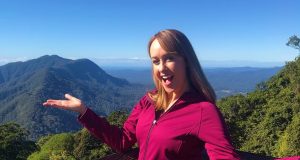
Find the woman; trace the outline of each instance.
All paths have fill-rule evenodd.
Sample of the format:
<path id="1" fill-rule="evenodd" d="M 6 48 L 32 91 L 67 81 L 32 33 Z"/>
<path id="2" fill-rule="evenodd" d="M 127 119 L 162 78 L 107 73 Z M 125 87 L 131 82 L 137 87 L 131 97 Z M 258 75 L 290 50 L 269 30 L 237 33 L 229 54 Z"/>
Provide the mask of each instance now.
<path id="1" fill-rule="evenodd" d="M 159 32 L 150 39 L 148 46 L 148 50 L 152 63 L 153 78 L 156 89 L 146 94 L 136 105 L 121 129 L 108 123 L 105 118 L 101 118 L 88 108 L 78 99 L 67 94 L 65 96 L 67 100 L 48 100 L 42 105 L 72 110 L 80 113 L 78 119 L 81 124 L 88 129 L 91 133 L 114 149 L 120 152 L 128 150 L 136 143 L 139 145 L 139 160 L 150 160 L 177 159 L 186 160 L 201 159 L 201 153 L 205 148 L 211 160 L 216 159 L 227 159 L 233 160 L 239 158 L 230 142 L 230 139 L 226 129 L 224 121 L 221 114 L 215 104 L 215 94 L 213 90 L 204 75 L 191 44 L 184 34 L 176 30 L 164 30 Z"/>

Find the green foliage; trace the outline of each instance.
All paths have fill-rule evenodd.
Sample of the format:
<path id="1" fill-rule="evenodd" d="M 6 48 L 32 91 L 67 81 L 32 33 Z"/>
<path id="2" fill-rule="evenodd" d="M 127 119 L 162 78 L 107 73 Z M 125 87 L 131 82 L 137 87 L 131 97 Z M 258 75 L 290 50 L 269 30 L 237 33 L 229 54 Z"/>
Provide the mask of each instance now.
<path id="1" fill-rule="evenodd" d="M 288 46 L 290 46 L 300 51 L 300 37 L 299 39 L 296 35 L 292 35 L 294 36 L 291 36 L 286 44 Z"/>
<path id="2" fill-rule="evenodd" d="M 53 135 L 49 135 L 42 137 L 37 141 L 37 145 L 40 147 L 44 145 L 52 136 Z"/>
<path id="3" fill-rule="evenodd" d="M 111 123 L 109 124 L 115 125 L 119 127 L 122 127 L 124 123 L 128 116 L 128 114 L 124 111 L 114 111 L 116 112 L 112 112 L 107 118 L 107 120 Z"/>
<path id="4" fill-rule="evenodd" d="M 89 133 L 86 129 L 82 129 L 82 130 L 74 134 L 74 139 L 75 139 L 73 155 L 78 159 L 84 160 L 88 160 L 97 159 L 106 155 L 110 153 L 112 153 L 111 149 L 106 146 L 106 145 L 102 143 Z"/>
<path id="5" fill-rule="evenodd" d="M 40 138 L 37 143 L 40 149 L 40 150 L 36 152 L 29 156 L 28 160 L 37 160 L 41 159 L 46 160 L 71 160 L 75 159 L 86 160 L 90 160 L 99 159 L 109 154 L 113 153 L 110 147 L 100 141 L 90 134 L 85 128 L 73 134 L 69 133 L 65 133 L 45 136 Z M 126 112 L 121 111 L 117 111 L 110 114 L 107 119 L 112 125 L 122 126 L 124 122 L 128 115 Z"/>
<path id="6" fill-rule="evenodd" d="M 113 153 L 110 147 L 109 148 L 106 144 L 102 144 L 99 148 L 95 148 L 91 150 L 89 156 L 88 154 L 87 158 L 89 160 L 99 159 L 104 157 L 108 155 Z"/>
<path id="7" fill-rule="evenodd" d="M 29 133 L 25 129 L 20 127 L 21 126 L 15 123 L 5 123 L 7 124 L 0 125 L 0 159 L 3 160 L 13 160 L 11 159 L 18 160 L 22 160 L 26 159 L 29 155 L 37 149 L 37 147 L 33 141 L 26 140 Z"/>
<path id="8" fill-rule="evenodd" d="M 288 62 L 286 65 L 278 74 L 274 76 L 268 81 L 258 84 L 255 91 L 244 96 L 240 95 L 233 96 L 222 99 L 217 103 L 223 113 L 226 121 L 229 127 L 229 131 L 232 137 L 234 145 L 240 150 L 255 153 L 277 157 L 300 155 L 300 145 L 299 141 L 300 133 L 300 122 L 299 118 L 300 112 L 300 59 L 299 57 L 294 60 L 296 61 Z"/>
<path id="9" fill-rule="evenodd" d="M 300 155 L 300 149 L 299 151 L 300 141 L 300 119 L 300 114 L 299 114 L 294 117 L 291 123 L 286 129 L 282 136 L 280 138 L 276 147 L 277 147 L 277 151 L 276 154 L 280 157 L 282 157 L 290 155 Z"/>
<path id="10" fill-rule="evenodd" d="M 52 152 L 49 158 L 49 160 L 76 160 L 75 158 L 66 151 L 55 151 L 53 152 Z"/>
<path id="11" fill-rule="evenodd" d="M 70 160 L 75 159 L 75 157 L 71 155 L 74 148 L 73 146 L 74 142 L 74 138 L 72 134 L 68 133 L 63 133 L 61 134 L 57 134 L 47 138 L 49 139 L 41 145 L 43 146 L 40 146 L 40 150 L 34 153 L 27 158 L 30 160 L 50 159 L 49 160 L 53 159 Z"/>

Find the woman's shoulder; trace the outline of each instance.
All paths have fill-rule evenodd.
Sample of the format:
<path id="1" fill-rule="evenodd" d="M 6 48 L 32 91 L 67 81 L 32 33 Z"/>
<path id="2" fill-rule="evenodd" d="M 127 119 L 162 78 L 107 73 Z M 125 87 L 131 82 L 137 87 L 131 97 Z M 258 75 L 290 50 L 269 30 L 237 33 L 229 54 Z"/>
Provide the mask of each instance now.
<path id="1" fill-rule="evenodd" d="M 155 97 L 158 91 L 156 90 L 158 89 L 153 89 L 145 92 L 147 93 L 143 96 L 145 96 L 145 100 L 146 100 L 153 104 L 156 103 L 154 101 L 154 97 Z"/>
<path id="2" fill-rule="evenodd" d="M 138 102 L 141 107 L 150 106 L 150 105 L 154 105 L 154 102 L 152 98 L 151 99 L 151 94 L 155 93 L 156 92 L 158 91 L 154 90 L 149 90 L 151 91 L 147 91 L 140 99 L 139 102 Z"/>
<path id="3" fill-rule="evenodd" d="M 214 112 L 219 110 L 217 106 L 215 104 L 208 101 L 200 101 L 193 103 L 194 107 L 195 105 L 199 111 L 204 112 Z"/>
<path id="4" fill-rule="evenodd" d="M 201 112 L 217 112 L 215 111 L 220 112 L 217 110 L 219 110 L 215 103 L 213 103 L 209 101 L 202 95 L 196 92 L 190 92 L 185 94 L 184 99 L 189 103 L 190 103 L 195 106 L 199 109 L 200 109 Z"/>
<path id="5" fill-rule="evenodd" d="M 192 90 L 193 91 L 186 92 L 183 94 L 182 99 L 184 101 L 190 102 L 191 103 L 195 103 L 201 106 L 214 106 L 215 104 L 207 100 L 204 95 L 196 91 Z"/>
<path id="6" fill-rule="evenodd" d="M 208 101 L 203 101 L 198 103 L 198 107 L 200 108 L 201 116 L 202 121 L 222 121 L 223 117 L 223 116 L 220 110 L 216 105 L 217 104 L 212 103 Z"/>

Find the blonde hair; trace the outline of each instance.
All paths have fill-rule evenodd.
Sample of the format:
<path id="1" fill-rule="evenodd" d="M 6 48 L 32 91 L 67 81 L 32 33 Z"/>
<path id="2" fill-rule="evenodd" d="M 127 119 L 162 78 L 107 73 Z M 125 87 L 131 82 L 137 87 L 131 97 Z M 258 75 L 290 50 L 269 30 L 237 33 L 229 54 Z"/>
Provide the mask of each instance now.
<path id="1" fill-rule="evenodd" d="M 151 45 L 155 39 L 159 42 L 160 46 L 166 51 L 170 53 L 175 53 L 183 57 L 186 63 L 186 71 L 187 77 L 191 87 L 196 90 L 199 94 L 203 95 L 206 100 L 214 104 L 216 100 L 216 96 L 214 91 L 208 81 L 204 74 L 196 55 L 194 50 L 190 42 L 186 36 L 181 32 L 177 30 L 171 29 L 166 29 L 168 30 L 163 30 L 154 35 L 150 40 L 148 44 L 148 52 L 150 56 L 150 49 Z M 167 94 L 161 84 L 160 79 L 159 81 L 153 73 L 152 77 L 157 90 L 155 93 L 151 92 L 148 93 L 149 97 L 154 101 L 156 106 L 156 110 L 159 110 L 167 108 L 170 100 L 167 98 Z"/>

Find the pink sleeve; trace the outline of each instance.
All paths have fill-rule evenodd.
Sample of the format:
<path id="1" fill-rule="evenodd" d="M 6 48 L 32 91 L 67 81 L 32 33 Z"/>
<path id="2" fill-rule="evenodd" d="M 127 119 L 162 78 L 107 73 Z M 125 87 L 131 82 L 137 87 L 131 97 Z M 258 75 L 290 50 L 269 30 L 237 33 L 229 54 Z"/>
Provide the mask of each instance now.
<path id="1" fill-rule="evenodd" d="M 103 142 L 107 144 L 112 148 L 120 152 L 125 151 L 131 147 L 136 143 L 136 126 L 144 97 L 134 108 L 132 112 L 126 121 L 123 126 L 123 128 L 118 128 L 117 126 L 111 125 L 108 122 L 105 118 L 102 118 L 96 115 L 92 110 L 88 109 L 86 111 L 84 114 L 78 117 L 78 121 L 91 133 L 96 137 L 103 141 Z"/>
<path id="2" fill-rule="evenodd" d="M 216 160 L 220 159 L 225 160 L 238 160 L 240 159 L 234 148 L 231 143 L 229 135 L 227 131 L 225 123 L 223 118 L 220 112 L 216 106 L 208 102 L 204 102 L 200 105 L 204 105 L 202 107 L 202 115 L 200 128 L 199 133 L 200 138 L 204 141 L 208 156 L 209 156 L 210 160 Z"/>

